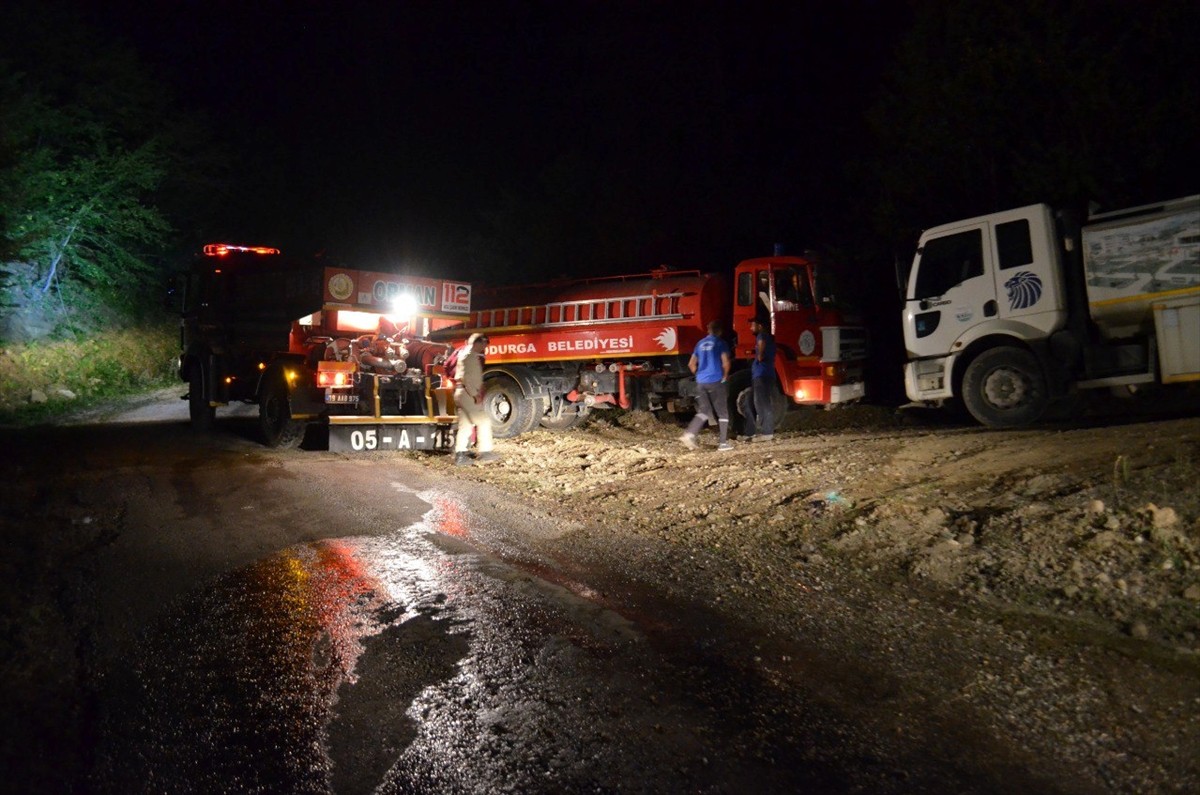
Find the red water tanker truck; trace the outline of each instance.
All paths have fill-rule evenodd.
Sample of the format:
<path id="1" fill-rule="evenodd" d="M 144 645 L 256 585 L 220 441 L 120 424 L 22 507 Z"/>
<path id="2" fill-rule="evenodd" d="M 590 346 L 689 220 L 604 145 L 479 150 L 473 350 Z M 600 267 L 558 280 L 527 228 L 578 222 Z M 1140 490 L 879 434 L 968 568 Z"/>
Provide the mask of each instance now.
<path id="1" fill-rule="evenodd" d="M 735 424 L 747 405 L 754 340 L 747 326 L 754 316 L 766 319 L 777 343 L 778 417 L 790 405 L 829 407 L 858 400 L 865 395 L 863 372 L 867 349 L 865 328 L 838 301 L 829 269 L 812 256 L 775 256 L 742 261 L 732 276 L 662 268 L 648 273 L 475 290 L 472 313 L 460 324 L 440 330 L 430 338 L 459 346 L 472 332 L 485 332 L 490 339 L 485 354 L 485 403 L 498 438 L 513 437 L 539 426 L 557 430 L 572 428 L 593 409 L 614 407 L 681 412 L 693 410 L 697 390 L 687 361 L 711 320 L 721 320 L 735 345 L 730 394 Z"/>
<path id="2" fill-rule="evenodd" d="M 467 283 L 350 269 L 316 258 L 287 258 L 272 247 L 209 244 L 182 277 L 180 378 L 187 383 L 191 425 L 202 432 L 211 429 L 217 408 L 239 403 L 258 404 L 261 436 L 269 447 L 299 446 L 309 425 L 328 425 L 329 449 L 336 451 L 449 449 L 453 440 L 450 386 L 442 382 L 443 361 L 450 348 L 421 338 L 439 325 L 459 321 L 469 313 L 471 285 Z"/>

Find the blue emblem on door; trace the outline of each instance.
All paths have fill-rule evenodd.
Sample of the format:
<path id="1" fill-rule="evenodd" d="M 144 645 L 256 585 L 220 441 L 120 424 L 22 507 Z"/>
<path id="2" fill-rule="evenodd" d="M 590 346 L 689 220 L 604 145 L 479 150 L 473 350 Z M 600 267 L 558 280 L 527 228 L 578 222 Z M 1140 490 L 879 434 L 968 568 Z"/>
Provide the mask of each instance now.
<path id="1" fill-rule="evenodd" d="M 1036 274 L 1028 271 L 1020 271 L 1004 284 L 1011 310 L 1026 309 L 1036 304 L 1041 297 L 1043 287 L 1042 282 Z"/>

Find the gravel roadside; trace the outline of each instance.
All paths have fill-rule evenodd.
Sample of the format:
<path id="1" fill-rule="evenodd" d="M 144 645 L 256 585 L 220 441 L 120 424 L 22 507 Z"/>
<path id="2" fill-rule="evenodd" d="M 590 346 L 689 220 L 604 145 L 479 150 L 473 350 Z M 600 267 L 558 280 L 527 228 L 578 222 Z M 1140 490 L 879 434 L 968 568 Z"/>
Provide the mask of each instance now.
<path id="1" fill-rule="evenodd" d="M 498 443 L 501 463 L 464 470 L 432 456 L 420 460 L 474 484 L 478 511 L 503 502 L 488 495 L 520 493 L 532 511 L 551 519 L 556 532 L 505 541 L 584 572 L 612 571 L 612 583 L 636 582 L 669 598 L 702 602 L 756 639 L 751 661 L 760 675 L 796 681 L 820 698 L 819 680 L 830 683 L 824 696 L 860 713 L 855 720 L 952 759 L 957 749 L 989 747 L 989 758 L 971 764 L 1031 770 L 1065 792 L 1195 792 L 1200 785 L 1200 531 L 1200 418 L 998 432 L 912 420 L 887 409 L 865 406 L 841 411 L 791 415 L 774 441 L 717 453 L 712 432 L 701 434 L 701 450 L 689 453 L 677 442 L 678 424 L 637 413 L 602 414 L 572 433 L 536 432 Z"/>

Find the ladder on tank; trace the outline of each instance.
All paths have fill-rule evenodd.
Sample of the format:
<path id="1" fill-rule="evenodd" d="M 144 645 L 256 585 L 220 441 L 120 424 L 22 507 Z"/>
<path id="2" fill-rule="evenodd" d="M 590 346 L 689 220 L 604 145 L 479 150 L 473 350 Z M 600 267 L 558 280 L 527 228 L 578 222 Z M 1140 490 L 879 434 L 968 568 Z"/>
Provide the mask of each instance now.
<path id="1" fill-rule="evenodd" d="M 686 294 L 682 292 L 654 293 L 597 299 L 590 299 L 481 310 L 472 313 L 473 327 L 490 329 L 527 326 L 549 327 L 582 326 L 628 322 L 677 320 L 683 317 L 680 308 L 680 299 Z"/>

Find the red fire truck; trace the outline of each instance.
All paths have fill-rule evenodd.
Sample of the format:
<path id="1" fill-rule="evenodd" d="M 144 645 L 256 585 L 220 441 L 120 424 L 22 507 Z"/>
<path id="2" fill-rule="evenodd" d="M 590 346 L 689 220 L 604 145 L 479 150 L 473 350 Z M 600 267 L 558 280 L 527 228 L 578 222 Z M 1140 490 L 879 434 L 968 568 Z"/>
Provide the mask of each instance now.
<path id="1" fill-rule="evenodd" d="M 334 451 L 449 449 L 454 418 L 447 400 L 450 385 L 441 381 L 441 363 L 451 348 L 424 338 L 438 327 L 460 323 L 470 312 L 471 285 L 461 282 L 347 269 L 316 258 L 293 259 L 270 247 L 210 244 L 195 259 L 183 282 L 179 376 L 187 385 L 191 424 L 200 431 L 211 428 L 217 407 L 237 402 L 258 404 L 261 435 L 269 447 L 300 445 L 308 425 L 323 423 L 329 426 L 329 448 Z"/>
<path id="2" fill-rule="evenodd" d="M 489 335 L 485 358 L 485 402 L 497 437 L 513 437 L 540 425 L 554 430 L 574 427 L 592 408 L 616 406 L 649 410 L 685 411 L 694 408 L 695 382 L 687 364 L 694 346 L 706 333 L 707 322 L 719 318 L 736 335 L 735 368 L 730 390 L 735 416 L 744 416 L 749 390 L 754 341 L 748 330 L 749 319 L 758 315 L 768 323 L 777 344 L 778 417 L 788 405 L 833 406 L 864 397 L 863 369 L 867 351 L 866 331 L 838 300 L 829 269 L 813 256 L 774 256 L 743 261 L 734 269 L 732 290 L 727 276 L 690 271 L 660 269 L 644 274 L 556 282 L 476 291 L 474 310 L 461 323 L 431 334 L 433 339 L 457 345 L 476 330 Z"/>

